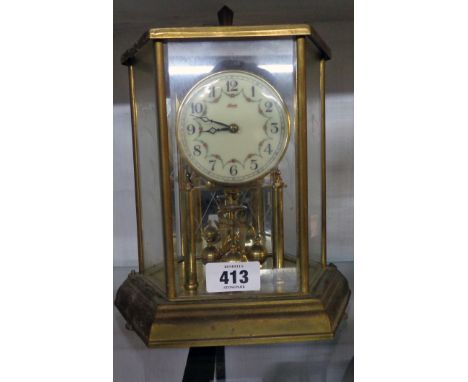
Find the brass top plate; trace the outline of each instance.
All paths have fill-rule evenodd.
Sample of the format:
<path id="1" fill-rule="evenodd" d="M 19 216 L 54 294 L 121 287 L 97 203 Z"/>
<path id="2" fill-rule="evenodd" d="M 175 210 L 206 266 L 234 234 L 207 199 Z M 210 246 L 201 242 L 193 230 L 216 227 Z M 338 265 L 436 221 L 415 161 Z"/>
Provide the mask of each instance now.
<path id="1" fill-rule="evenodd" d="M 232 38 L 255 37 L 269 37 L 286 36 L 311 35 L 311 29 L 309 25 L 303 24 L 295 25 L 281 25 L 259 26 L 219 26 L 197 27 L 167 28 L 153 28 L 148 31 L 149 39 L 179 39 L 202 38 Z"/>
<path id="2" fill-rule="evenodd" d="M 304 24 L 287 24 L 285 25 L 242 26 L 218 26 L 196 27 L 162 28 L 153 28 L 144 33 L 134 46 L 126 51 L 121 58 L 121 63 L 125 65 L 131 64 L 131 60 L 142 46 L 150 40 L 175 40 L 198 39 L 260 38 L 304 36 L 309 37 L 321 52 L 323 56 L 327 60 L 331 58 L 331 50 L 310 25 Z"/>

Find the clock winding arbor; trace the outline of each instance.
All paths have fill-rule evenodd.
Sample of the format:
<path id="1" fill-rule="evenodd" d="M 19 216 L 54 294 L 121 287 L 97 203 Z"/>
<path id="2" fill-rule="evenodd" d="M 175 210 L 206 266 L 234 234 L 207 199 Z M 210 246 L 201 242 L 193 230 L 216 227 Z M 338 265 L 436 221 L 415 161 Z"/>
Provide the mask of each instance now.
<path id="1" fill-rule="evenodd" d="M 117 292 L 115 304 L 127 321 L 148 346 L 200 346 L 246 344 L 314 340 L 333 338 L 344 315 L 350 294 L 348 283 L 334 265 L 327 263 L 326 240 L 325 104 L 325 61 L 331 58 L 329 49 L 309 25 L 278 25 L 274 26 L 234 26 L 150 29 L 122 58 L 122 63 L 128 66 L 131 104 L 138 242 L 139 272 L 132 272 Z M 211 291 L 206 280 L 214 278 L 218 283 L 249 283 L 253 277 L 258 277 L 258 290 L 232 291 Z M 241 267 L 256 263 L 260 269 L 258 274 L 232 273 L 234 279 L 228 280 L 229 273 L 213 274 L 213 264 Z"/>

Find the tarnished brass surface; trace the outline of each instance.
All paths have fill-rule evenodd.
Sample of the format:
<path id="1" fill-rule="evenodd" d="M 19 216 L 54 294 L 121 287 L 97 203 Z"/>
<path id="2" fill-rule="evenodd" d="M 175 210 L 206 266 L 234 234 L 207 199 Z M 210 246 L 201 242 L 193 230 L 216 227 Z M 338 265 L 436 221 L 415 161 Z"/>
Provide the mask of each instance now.
<path id="1" fill-rule="evenodd" d="M 306 296 L 294 298 L 283 298 L 230 300 L 192 301 L 173 303 L 163 297 L 148 277 L 137 273 L 132 273 L 118 290 L 115 301 L 117 308 L 146 344 L 150 347 L 219 346 L 319 340 L 333 338 L 342 319 L 350 296 L 350 292 L 347 281 L 335 267 L 330 266 L 323 270 L 320 277 Z"/>
<path id="2" fill-rule="evenodd" d="M 134 71 L 133 65 L 129 65 L 128 68 L 130 99 L 131 118 L 132 128 L 132 142 L 134 173 L 135 200 L 136 212 L 137 235 L 138 257 L 139 272 L 142 273 L 144 270 L 144 256 L 143 235 L 141 211 L 141 201 L 140 178 L 139 152 L 138 133 L 138 121 L 137 104 L 135 92 Z"/>
<path id="3" fill-rule="evenodd" d="M 158 128 L 160 180 L 162 211 L 163 231 L 166 277 L 166 289 L 169 298 L 176 298 L 175 275 L 175 267 L 173 237 L 173 215 L 172 196 L 170 174 L 170 163 L 169 140 L 168 123 L 167 119 L 166 100 L 165 68 L 164 47 L 163 43 L 156 41 L 155 46 L 156 78 L 156 85 Z"/>
<path id="4" fill-rule="evenodd" d="M 296 208 L 298 239 L 298 255 L 300 267 L 300 291 L 304 293 L 308 293 L 309 283 L 309 243 L 308 220 L 308 195 L 307 166 L 308 162 L 307 157 L 307 105 L 306 82 L 306 66 L 305 43 L 304 37 L 299 37 L 296 44 L 297 58 L 297 72 L 296 76 L 297 100 L 297 116 L 296 135 L 295 139 L 296 145 L 296 177 L 297 181 L 296 192 Z"/>
<path id="5" fill-rule="evenodd" d="M 320 93 L 321 115 L 321 261 L 322 267 L 326 267 L 327 263 L 327 214 L 326 173 L 326 132 L 325 113 L 326 109 L 325 104 L 325 60 L 320 60 Z"/>
<path id="6" fill-rule="evenodd" d="M 165 28 L 153 28 L 144 33 L 136 43 L 121 56 L 121 63 L 125 65 L 131 64 L 134 57 L 139 49 L 146 43 L 151 40 L 174 40 L 197 39 L 243 38 L 264 38 L 281 37 L 308 36 L 321 52 L 324 59 L 331 59 L 331 52 L 328 46 L 311 26 L 306 24 L 287 24 L 285 25 L 244 26 L 217 26 L 195 27 Z"/>

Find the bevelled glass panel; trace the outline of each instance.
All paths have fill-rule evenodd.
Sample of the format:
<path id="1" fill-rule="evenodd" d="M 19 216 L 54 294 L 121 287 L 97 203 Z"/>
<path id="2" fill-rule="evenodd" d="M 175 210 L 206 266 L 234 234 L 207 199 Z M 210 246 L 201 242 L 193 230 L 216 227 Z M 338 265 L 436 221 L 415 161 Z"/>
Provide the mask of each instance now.
<path id="1" fill-rule="evenodd" d="M 308 154 L 308 198 L 309 220 L 309 261 L 312 273 L 311 280 L 314 278 L 314 272 L 319 266 L 321 255 L 321 230 L 322 224 L 321 220 L 322 216 L 321 209 L 321 189 L 322 185 L 321 172 L 321 110 L 320 87 L 320 52 L 310 40 L 306 40 L 307 96 L 308 101 L 307 106 L 307 120 L 308 134 L 307 138 Z"/>
<path id="2" fill-rule="evenodd" d="M 171 180 L 174 192 L 174 222 L 176 261 L 176 286 L 178 297 L 231 298 L 249 297 L 257 293 L 289 293 L 298 291 L 299 269 L 297 257 L 296 196 L 295 132 L 296 128 L 295 101 L 296 64 L 295 41 L 292 37 L 274 39 L 254 40 L 172 41 L 166 43 L 167 103 L 172 173 Z M 211 293 L 206 291 L 205 270 L 206 262 L 260 261 L 260 291 Z M 196 253 L 196 268 L 197 287 L 190 291 L 185 287 L 188 256 Z M 255 147 L 251 153 L 238 143 L 236 133 L 247 128 L 258 128 L 259 143 L 245 141 L 245 147 Z M 285 133 L 287 114 L 290 122 L 289 139 L 285 139 L 285 151 L 281 150 L 278 163 L 269 168 L 267 157 L 276 155 L 284 139 L 276 136 Z M 229 183 L 229 178 L 243 175 L 246 180 L 257 169 L 265 169 L 262 177 L 242 184 Z M 217 137 L 227 142 L 224 150 L 213 151 Z M 245 151 L 239 158 L 235 157 L 227 137 L 232 137 L 232 146 L 238 145 L 238 152 Z M 221 171 L 226 180 L 224 185 L 214 180 L 216 171 Z M 282 260 L 276 258 L 277 248 L 285 248 Z M 207 159 L 196 168 L 196 160 L 199 156 Z M 233 109 L 225 114 L 219 113 L 220 107 Z M 260 121 L 247 126 L 245 120 Z M 179 125 L 186 129 L 181 138 Z M 203 139 L 196 141 L 192 137 L 203 135 Z M 282 112 L 282 104 L 288 113 Z M 281 204 L 282 214 L 277 210 Z"/>
<path id="3" fill-rule="evenodd" d="M 144 273 L 153 277 L 160 289 L 165 290 L 164 255 L 162 235 L 163 224 L 161 210 L 160 177 L 159 160 L 158 137 L 156 113 L 155 66 L 154 43 L 148 43 L 137 53 L 134 64 L 134 75 L 136 110 L 136 123 L 139 152 L 139 165 L 142 233 L 143 239 Z"/>

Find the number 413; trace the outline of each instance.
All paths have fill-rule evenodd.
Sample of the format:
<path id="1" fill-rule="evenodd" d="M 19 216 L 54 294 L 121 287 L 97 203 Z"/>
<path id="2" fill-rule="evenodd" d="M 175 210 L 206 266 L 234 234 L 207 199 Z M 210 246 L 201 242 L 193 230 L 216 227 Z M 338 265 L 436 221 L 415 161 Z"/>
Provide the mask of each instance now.
<path id="1" fill-rule="evenodd" d="M 238 280 L 237 270 L 233 270 L 232 272 L 224 271 L 223 271 L 219 280 L 219 281 L 225 283 L 223 284 L 228 284 L 229 282 L 229 276 L 232 276 L 232 284 L 237 284 L 238 281 L 243 284 L 247 283 L 248 281 L 248 271 L 246 270 L 240 270 L 239 273 L 239 278 Z"/>

